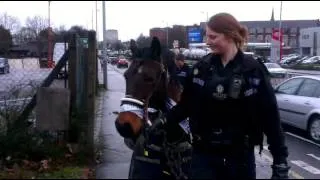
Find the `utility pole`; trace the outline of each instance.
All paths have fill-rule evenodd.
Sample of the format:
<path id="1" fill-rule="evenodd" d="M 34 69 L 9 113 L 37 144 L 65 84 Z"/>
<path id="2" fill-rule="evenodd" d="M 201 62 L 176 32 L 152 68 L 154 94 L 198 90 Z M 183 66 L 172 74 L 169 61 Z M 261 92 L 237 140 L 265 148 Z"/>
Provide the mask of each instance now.
<path id="1" fill-rule="evenodd" d="M 107 54 L 105 53 L 107 53 L 106 49 L 107 51 L 106 32 L 106 27 L 105 6 L 105 1 L 102 1 L 102 14 L 103 18 L 102 16 L 103 24 L 103 64 L 102 62 L 104 70 L 103 73 L 104 71 L 104 83 L 105 89 L 108 89 L 107 84 L 107 60 L 106 58 Z"/>
<path id="2" fill-rule="evenodd" d="M 279 59 L 280 57 L 279 62 L 279 64 L 282 58 L 282 36 L 283 38 L 282 31 L 282 1 L 280 1 L 280 12 L 279 27 Z"/>
<path id="3" fill-rule="evenodd" d="M 96 15 L 95 13 L 96 19 L 94 20 L 96 20 L 95 24 L 96 22 L 96 33 L 97 39 L 96 37 L 97 41 L 98 42 L 99 42 L 98 33 L 98 23 L 97 25 L 98 19 L 98 15 L 97 10 L 98 12 L 97 2 L 99 1 L 95 1 L 95 11 Z"/>
<path id="4" fill-rule="evenodd" d="M 169 48 L 169 38 L 168 40 L 169 36 L 169 29 L 168 22 L 166 23 L 167 27 L 167 34 L 166 32 L 167 37 L 166 38 L 167 40 L 166 45 L 167 43 L 167 48 Z"/>
<path id="5" fill-rule="evenodd" d="M 91 22 L 92 26 L 92 30 L 94 30 L 94 10 L 92 8 L 92 18 Z"/>
<path id="6" fill-rule="evenodd" d="M 50 11 L 50 7 L 51 1 L 48 1 L 48 32 L 47 30 L 48 34 L 48 44 L 47 59 L 47 64 L 48 68 L 53 68 L 52 52 L 52 48 L 51 35 L 51 29 L 50 14 L 51 14 Z"/>

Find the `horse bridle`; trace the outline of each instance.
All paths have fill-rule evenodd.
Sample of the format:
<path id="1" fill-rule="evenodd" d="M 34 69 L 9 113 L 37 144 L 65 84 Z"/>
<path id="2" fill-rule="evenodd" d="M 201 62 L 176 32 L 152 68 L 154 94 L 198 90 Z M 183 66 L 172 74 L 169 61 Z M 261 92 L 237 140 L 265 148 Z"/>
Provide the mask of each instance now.
<path id="1" fill-rule="evenodd" d="M 140 100 L 136 99 L 130 95 L 126 95 L 125 97 L 121 99 L 120 112 L 131 112 L 135 114 L 144 121 L 146 125 L 152 126 L 152 122 L 150 120 L 148 116 L 148 112 L 151 111 L 149 112 L 156 111 L 152 108 L 148 108 L 149 106 L 149 100 L 152 95 L 158 86 L 164 73 L 168 73 L 163 64 L 155 61 L 155 63 L 159 63 L 159 64 L 161 68 L 161 72 L 158 78 L 157 79 L 154 87 L 150 93 L 150 95 L 145 99 Z"/>

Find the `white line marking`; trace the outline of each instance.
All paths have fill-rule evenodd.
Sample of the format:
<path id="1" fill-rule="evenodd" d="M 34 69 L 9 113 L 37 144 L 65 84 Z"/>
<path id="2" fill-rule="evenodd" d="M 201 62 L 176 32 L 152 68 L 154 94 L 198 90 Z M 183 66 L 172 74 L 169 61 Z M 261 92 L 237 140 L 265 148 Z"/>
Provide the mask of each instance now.
<path id="1" fill-rule="evenodd" d="M 294 171 L 293 170 L 289 170 L 289 176 L 291 176 L 295 179 L 305 179 L 305 178 Z M 269 161 L 267 162 L 271 165 L 273 161 L 273 158 L 268 156 L 267 154 L 262 152 L 261 154 L 261 158 L 267 161 Z M 265 147 L 267 148 L 268 146 L 264 146 L 264 150 L 265 148 Z"/>
<path id="2" fill-rule="evenodd" d="M 298 160 L 299 161 L 290 161 L 291 163 L 296 165 L 309 172 L 313 174 L 320 174 L 320 170 L 302 161 Z"/>
<path id="3" fill-rule="evenodd" d="M 319 147 L 320 147 L 320 144 L 318 144 L 312 141 L 305 138 L 299 136 L 291 133 L 289 132 L 284 132 L 287 134 L 294 137 L 299 139 L 310 143 Z"/>
<path id="4" fill-rule="evenodd" d="M 298 179 L 306 179 L 294 171 L 290 170 L 289 171 L 289 177 L 291 175 L 293 178 Z"/>
<path id="5" fill-rule="evenodd" d="M 315 159 L 319 161 L 320 161 L 320 157 L 315 156 L 317 155 L 311 154 L 305 154 L 307 155 L 314 158 Z"/>

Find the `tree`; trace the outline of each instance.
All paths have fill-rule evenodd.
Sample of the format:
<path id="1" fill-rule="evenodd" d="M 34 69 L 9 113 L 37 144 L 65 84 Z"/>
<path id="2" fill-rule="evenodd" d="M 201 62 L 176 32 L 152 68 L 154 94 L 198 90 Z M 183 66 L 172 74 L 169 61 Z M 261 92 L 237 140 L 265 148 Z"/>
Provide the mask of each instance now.
<path id="1" fill-rule="evenodd" d="M 36 41 L 37 37 L 33 30 L 27 27 L 22 27 L 15 35 L 16 43 L 18 44 L 22 44 L 32 41 Z"/>
<path id="2" fill-rule="evenodd" d="M 65 26 L 60 26 L 59 28 L 55 28 L 54 30 L 55 34 L 55 42 L 63 42 L 68 41 L 69 33 L 66 29 Z"/>
<path id="3" fill-rule="evenodd" d="M 37 16 L 32 17 L 28 17 L 26 20 L 26 27 L 33 31 L 33 32 L 37 38 L 39 34 L 43 29 L 44 29 L 48 27 L 48 20 L 37 15 Z"/>
<path id="4" fill-rule="evenodd" d="M 19 19 L 17 17 L 11 16 L 6 13 L 2 13 L 1 15 L 0 13 L 0 25 L 1 25 L 6 29 L 7 29 L 13 34 L 14 34 L 20 29 L 21 25 Z"/>
<path id="5" fill-rule="evenodd" d="M 7 54 L 12 44 L 12 36 L 9 30 L 5 28 L 1 25 L 0 26 L 0 54 Z"/>
<path id="6" fill-rule="evenodd" d="M 88 30 L 81 26 L 75 25 L 76 26 L 72 26 L 69 30 L 69 33 L 76 33 L 81 37 L 87 37 L 88 33 Z"/>
<path id="7" fill-rule="evenodd" d="M 130 48 L 133 57 L 135 57 L 139 56 L 139 53 L 137 44 L 135 40 L 131 39 L 130 41 L 130 45 L 129 50 Z"/>
<path id="8" fill-rule="evenodd" d="M 117 41 L 112 43 L 111 44 L 111 48 L 117 51 L 124 49 L 124 47 L 122 43 L 120 42 L 122 41 Z"/>
<path id="9" fill-rule="evenodd" d="M 143 36 L 143 34 L 139 34 L 141 35 L 137 38 L 136 44 L 137 42 L 137 47 L 140 48 L 149 47 L 151 43 L 151 38 L 146 36 Z"/>

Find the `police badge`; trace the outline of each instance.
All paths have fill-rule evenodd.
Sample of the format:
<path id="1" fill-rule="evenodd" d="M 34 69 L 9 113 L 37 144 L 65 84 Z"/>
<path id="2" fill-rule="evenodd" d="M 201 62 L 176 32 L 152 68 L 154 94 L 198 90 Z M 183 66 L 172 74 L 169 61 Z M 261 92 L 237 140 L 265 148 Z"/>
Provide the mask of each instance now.
<path id="1" fill-rule="evenodd" d="M 231 98 L 238 99 L 240 95 L 241 89 L 241 88 L 243 81 L 241 77 L 239 76 L 234 76 L 231 81 L 229 92 L 229 95 Z"/>
<path id="2" fill-rule="evenodd" d="M 226 98 L 226 94 L 224 93 L 224 89 L 223 85 L 219 84 L 218 86 L 217 84 L 216 90 L 217 91 L 212 94 L 214 98 L 221 100 L 224 100 Z"/>
<path id="3" fill-rule="evenodd" d="M 194 76 L 195 75 L 198 75 L 199 71 L 196 67 L 193 71 Z"/>

